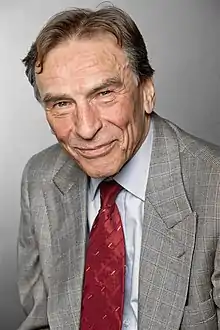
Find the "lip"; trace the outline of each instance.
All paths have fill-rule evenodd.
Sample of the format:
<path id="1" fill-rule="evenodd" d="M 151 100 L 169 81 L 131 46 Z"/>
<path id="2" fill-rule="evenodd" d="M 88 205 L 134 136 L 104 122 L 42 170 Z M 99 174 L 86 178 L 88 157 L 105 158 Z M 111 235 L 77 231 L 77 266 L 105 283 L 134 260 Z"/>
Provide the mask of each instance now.
<path id="1" fill-rule="evenodd" d="M 103 145 L 93 148 L 83 149 L 85 148 L 77 148 L 77 152 L 84 157 L 90 159 L 98 158 L 99 157 L 104 156 L 111 151 L 111 150 L 114 145 L 114 140 L 113 142 Z"/>

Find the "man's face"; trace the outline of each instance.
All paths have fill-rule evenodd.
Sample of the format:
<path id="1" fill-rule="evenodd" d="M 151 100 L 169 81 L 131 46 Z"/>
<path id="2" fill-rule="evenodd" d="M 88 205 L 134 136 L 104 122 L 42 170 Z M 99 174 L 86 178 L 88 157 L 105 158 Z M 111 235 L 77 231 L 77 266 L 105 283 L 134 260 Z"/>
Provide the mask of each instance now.
<path id="1" fill-rule="evenodd" d="M 47 119 L 59 142 L 89 176 L 94 177 L 107 177 L 116 174 L 133 155 L 142 143 L 148 131 L 149 123 L 149 115 L 152 111 L 154 90 L 151 80 L 138 85 L 137 80 L 129 65 L 127 57 L 111 35 L 103 35 L 105 36 L 79 40 L 73 39 L 65 42 L 50 51 L 44 63 L 43 72 L 35 75 L 43 106 L 46 110 Z"/>

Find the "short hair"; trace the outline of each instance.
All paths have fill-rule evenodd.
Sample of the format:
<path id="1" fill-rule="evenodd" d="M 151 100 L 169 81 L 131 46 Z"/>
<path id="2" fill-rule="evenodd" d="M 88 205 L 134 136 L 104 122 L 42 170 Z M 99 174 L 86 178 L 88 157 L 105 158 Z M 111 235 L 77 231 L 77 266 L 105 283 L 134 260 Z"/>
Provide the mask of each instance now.
<path id="1" fill-rule="evenodd" d="M 32 45 L 27 55 L 22 61 L 26 68 L 25 72 L 31 85 L 33 86 L 36 98 L 40 100 L 39 92 L 36 83 L 36 67 L 38 70 L 37 74 L 40 74 L 43 70 L 43 64 L 48 53 L 58 45 L 74 37 L 79 38 L 90 38 L 101 33 L 109 33 L 115 36 L 117 43 L 124 51 L 128 59 L 130 67 L 140 82 L 141 82 L 152 77 L 154 72 L 148 60 L 148 54 L 144 40 L 140 32 L 132 18 L 124 11 L 114 6 L 106 6 L 106 7 L 95 10 L 76 8 L 71 9 L 60 12 L 56 15 L 52 16 L 40 32 L 35 41 Z"/>

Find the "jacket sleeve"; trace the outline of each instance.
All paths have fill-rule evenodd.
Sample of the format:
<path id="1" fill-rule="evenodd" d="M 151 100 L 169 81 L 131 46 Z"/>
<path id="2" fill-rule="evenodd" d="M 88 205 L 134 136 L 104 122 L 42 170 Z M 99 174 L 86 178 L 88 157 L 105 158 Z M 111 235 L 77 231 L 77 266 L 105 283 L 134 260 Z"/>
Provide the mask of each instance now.
<path id="1" fill-rule="evenodd" d="M 214 271 L 212 276 L 213 290 L 213 298 L 216 306 L 216 310 L 218 319 L 218 329 L 220 330 L 220 238 L 219 236 L 215 256 Z"/>
<path id="2" fill-rule="evenodd" d="M 26 317 L 22 324 L 20 326 L 18 330 L 42 330 L 44 329 L 49 330 L 47 315 L 47 295 L 44 283 L 40 261 L 38 247 L 35 236 L 33 220 L 31 214 L 28 187 L 27 172 L 28 174 L 28 164 L 23 173 L 21 187 L 21 213 L 18 240 L 18 255 L 18 287 L 20 298 Z"/>

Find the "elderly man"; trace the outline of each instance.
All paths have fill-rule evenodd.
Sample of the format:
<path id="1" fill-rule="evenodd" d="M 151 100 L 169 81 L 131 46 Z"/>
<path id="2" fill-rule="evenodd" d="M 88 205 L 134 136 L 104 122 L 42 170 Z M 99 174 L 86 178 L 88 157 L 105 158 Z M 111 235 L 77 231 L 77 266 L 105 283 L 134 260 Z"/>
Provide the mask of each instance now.
<path id="1" fill-rule="evenodd" d="M 56 330 L 137 330 L 187 330 L 191 329 L 212 330 L 220 329 L 220 255 L 219 251 L 220 211 L 220 149 L 188 134 L 170 122 L 160 117 L 154 112 L 155 92 L 152 78 L 154 72 L 149 63 L 144 41 L 136 25 L 126 13 L 115 7 L 105 7 L 95 11 L 80 9 L 67 10 L 52 17 L 41 31 L 24 60 L 27 75 L 38 100 L 45 110 L 47 120 L 59 143 L 33 156 L 26 166 L 23 174 L 21 201 L 21 218 L 18 243 L 19 287 L 21 302 L 26 313 L 26 317 L 19 330 L 45 329 Z"/>

